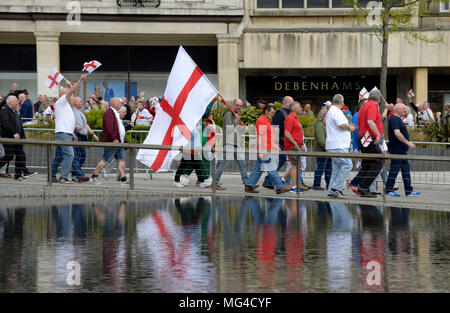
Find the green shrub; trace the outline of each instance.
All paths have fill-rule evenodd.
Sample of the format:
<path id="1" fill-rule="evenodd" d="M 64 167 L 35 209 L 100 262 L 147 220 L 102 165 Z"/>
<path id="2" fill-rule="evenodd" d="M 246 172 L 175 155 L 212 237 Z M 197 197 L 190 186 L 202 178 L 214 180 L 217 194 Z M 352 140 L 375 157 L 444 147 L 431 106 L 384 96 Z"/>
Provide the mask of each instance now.
<path id="1" fill-rule="evenodd" d="M 215 107 L 211 110 L 211 111 L 213 115 L 213 119 L 216 125 L 217 125 L 222 128 L 223 127 L 223 123 L 224 115 L 228 109 L 229 108 L 225 105 L 219 105 Z"/>
<path id="2" fill-rule="evenodd" d="M 51 140 L 55 139 L 54 138 L 54 134 L 55 122 L 51 119 L 40 119 L 37 124 L 27 125 L 23 125 L 24 131 L 25 131 L 25 135 L 27 139 Z M 50 130 L 28 130 L 26 129 L 52 129 Z"/>
<path id="3" fill-rule="evenodd" d="M 90 112 L 86 113 L 85 112 L 86 119 L 87 117 L 87 122 L 91 129 L 102 129 L 103 117 L 104 112 L 105 114 L 105 110 L 91 110 Z"/>
<path id="4" fill-rule="evenodd" d="M 446 143 L 450 141 L 450 115 L 445 116 L 447 117 L 442 117 L 441 119 L 434 123 L 430 123 L 425 125 L 425 127 L 423 130 L 427 137 L 427 141 L 434 142 L 441 142 Z"/>
<path id="5" fill-rule="evenodd" d="M 259 117 L 262 113 L 262 110 L 255 107 L 251 106 L 252 107 L 242 108 L 239 113 L 240 117 L 241 120 L 244 125 L 254 125 Z"/>
<path id="6" fill-rule="evenodd" d="M 150 131 L 150 126 L 146 126 L 140 125 L 132 128 L 131 130 L 126 133 L 125 140 L 128 143 L 135 143 L 140 144 L 144 143 L 145 140 L 148 134 L 149 129 Z M 146 131 L 137 133 L 131 132 L 130 131 Z"/>

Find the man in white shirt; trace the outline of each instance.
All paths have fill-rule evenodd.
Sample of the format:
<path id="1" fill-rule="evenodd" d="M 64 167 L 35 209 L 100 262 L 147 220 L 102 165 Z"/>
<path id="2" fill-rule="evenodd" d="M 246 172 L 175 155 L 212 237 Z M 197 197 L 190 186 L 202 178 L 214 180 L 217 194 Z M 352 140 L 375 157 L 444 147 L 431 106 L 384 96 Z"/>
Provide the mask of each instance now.
<path id="1" fill-rule="evenodd" d="M 355 125 L 349 124 L 347 119 L 342 111 L 342 107 L 344 106 L 344 97 L 340 94 L 336 94 L 332 100 L 332 104 L 329 109 L 327 115 L 326 131 L 327 135 L 325 149 L 326 147 L 327 152 L 336 153 L 348 153 L 349 151 L 351 140 L 351 132 L 355 130 Z M 328 196 L 338 198 L 345 196 L 342 191 L 345 181 L 353 166 L 351 160 L 348 158 L 332 158 L 332 174 L 330 180 L 328 192 Z"/>
<path id="2" fill-rule="evenodd" d="M 77 82 L 70 88 L 62 88 L 60 92 L 60 99 L 55 104 L 55 140 L 67 141 L 78 140 L 74 133 L 75 129 L 75 118 L 71 103 L 73 93 L 77 91 L 81 82 L 86 78 L 87 74 L 83 74 Z M 65 184 L 72 184 L 72 181 L 68 179 L 69 172 L 73 161 L 74 155 L 73 147 L 69 146 L 57 146 L 52 164 L 52 182 L 58 182 Z M 61 165 L 61 172 L 59 181 L 56 177 L 57 172 L 60 165 Z"/>

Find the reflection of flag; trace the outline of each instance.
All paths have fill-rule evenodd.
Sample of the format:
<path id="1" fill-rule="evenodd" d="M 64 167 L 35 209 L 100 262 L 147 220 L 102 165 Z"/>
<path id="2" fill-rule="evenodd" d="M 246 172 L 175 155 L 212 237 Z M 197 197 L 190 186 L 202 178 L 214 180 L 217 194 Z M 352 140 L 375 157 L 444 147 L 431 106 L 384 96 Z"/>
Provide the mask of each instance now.
<path id="1" fill-rule="evenodd" d="M 95 60 L 92 60 L 92 61 L 84 63 L 82 71 L 86 71 L 90 73 L 91 73 L 99 67 L 101 66 L 101 63 Z"/>
<path id="2" fill-rule="evenodd" d="M 176 145 L 183 146 L 187 145 L 191 137 L 193 129 L 197 124 L 211 101 L 218 93 L 214 86 L 212 85 L 203 73 L 186 52 L 183 47 L 180 47 L 169 77 L 163 99 L 158 107 L 156 107 L 156 114 L 155 119 L 144 144 L 169 145 Z M 140 149 L 137 155 L 137 159 L 154 170 L 159 171 L 169 170 L 172 160 L 180 151 L 156 150 L 150 150 Z"/>
<path id="3" fill-rule="evenodd" d="M 57 91 L 58 89 L 59 84 L 62 79 L 64 79 L 63 75 L 54 69 L 52 69 L 51 73 L 45 81 L 45 85 L 52 90 Z"/>
<path id="4" fill-rule="evenodd" d="M 366 147 L 373 141 L 371 136 L 370 135 L 368 130 L 363 137 L 361 139 L 361 143 L 363 147 Z"/>
<path id="5" fill-rule="evenodd" d="M 412 89 L 408 92 L 408 96 L 410 97 L 414 97 L 415 95 Z"/>
<path id="6" fill-rule="evenodd" d="M 363 87 L 363 88 L 359 93 L 359 101 L 361 101 L 363 99 L 368 99 L 369 97 L 369 93 L 365 87 Z"/>

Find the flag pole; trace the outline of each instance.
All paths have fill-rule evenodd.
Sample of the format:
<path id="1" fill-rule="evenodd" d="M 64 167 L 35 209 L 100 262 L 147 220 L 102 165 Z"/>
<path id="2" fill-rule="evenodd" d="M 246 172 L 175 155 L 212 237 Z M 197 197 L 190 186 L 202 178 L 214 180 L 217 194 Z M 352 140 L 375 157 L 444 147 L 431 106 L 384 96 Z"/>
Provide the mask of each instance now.
<path id="1" fill-rule="evenodd" d="M 222 100 L 227 106 L 229 109 L 234 115 L 235 116 L 237 115 L 228 104 L 224 99 L 220 93 L 218 93 L 219 96 Z M 239 120 L 240 124 L 244 127 L 246 126 L 241 122 L 240 118 Z"/>

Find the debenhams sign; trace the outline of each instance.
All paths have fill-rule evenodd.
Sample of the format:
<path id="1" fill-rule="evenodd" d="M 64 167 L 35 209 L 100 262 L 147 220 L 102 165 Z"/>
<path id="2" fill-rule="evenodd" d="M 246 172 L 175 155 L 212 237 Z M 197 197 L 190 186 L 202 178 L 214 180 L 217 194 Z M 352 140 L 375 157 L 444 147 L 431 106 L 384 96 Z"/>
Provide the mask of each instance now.
<path id="1" fill-rule="evenodd" d="M 297 81 L 273 81 L 273 89 L 276 91 L 337 91 L 352 91 L 361 89 L 361 83 L 358 81 L 317 81 L 303 81 L 301 80 Z"/>

